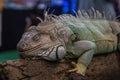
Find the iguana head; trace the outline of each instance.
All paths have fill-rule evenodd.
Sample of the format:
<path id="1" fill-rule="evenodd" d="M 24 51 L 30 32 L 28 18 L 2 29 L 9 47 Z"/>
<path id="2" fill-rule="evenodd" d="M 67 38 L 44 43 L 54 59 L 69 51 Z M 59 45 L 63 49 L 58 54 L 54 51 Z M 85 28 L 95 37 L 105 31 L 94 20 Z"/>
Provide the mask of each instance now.
<path id="1" fill-rule="evenodd" d="M 68 35 L 66 29 L 60 24 L 54 21 L 51 21 L 47 22 L 40 23 L 36 26 L 31 26 L 22 36 L 22 37 L 17 46 L 18 51 L 19 49 L 20 54 L 26 58 L 27 57 L 31 57 L 36 59 L 37 58 L 43 58 L 49 60 L 57 60 L 63 58 L 65 56 L 66 52 L 65 44 L 68 40 Z"/>

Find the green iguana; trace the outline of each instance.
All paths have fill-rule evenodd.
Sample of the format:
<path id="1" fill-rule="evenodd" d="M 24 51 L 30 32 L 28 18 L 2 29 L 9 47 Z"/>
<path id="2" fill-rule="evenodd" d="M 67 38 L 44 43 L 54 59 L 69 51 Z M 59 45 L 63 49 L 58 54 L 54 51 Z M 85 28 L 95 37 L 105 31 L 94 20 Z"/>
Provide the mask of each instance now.
<path id="1" fill-rule="evenodd" d="M 42 21 L 36 26 L 31 26 L 23 35 L 17 46 L 18 49 L 21 55 L 26 58 L 28 57 L 32 57 L 34 59 L 41 59 L 41 58 L 46 60 L 53 61 L 60 60 L 64 58 L 78 58 L 78 59 L 74 69 L 68 70 L 71 72 L 75 72 L 84 76 L 87 68 L 91 61 L 93 57 L 93 55 L 98 54 L 103 54 L 114 51 L 118 49 L 119 51 L 120 47 L 120 42 L 119 44 L 120 38 L 118 36 L 120 32 L 120 23 L 114 20 L 107 20 L 105 16 L 97 10 L 90 10 L 89 12 L 79 11 L 77 12 L 76 16 L 73 16 L 69 14 L 65 14 L 58 16 L 57 16 L 50 14 L 48 16 L 46 12 L 45 15 L 45 19 L 43 20 L 39 19 Z"/>

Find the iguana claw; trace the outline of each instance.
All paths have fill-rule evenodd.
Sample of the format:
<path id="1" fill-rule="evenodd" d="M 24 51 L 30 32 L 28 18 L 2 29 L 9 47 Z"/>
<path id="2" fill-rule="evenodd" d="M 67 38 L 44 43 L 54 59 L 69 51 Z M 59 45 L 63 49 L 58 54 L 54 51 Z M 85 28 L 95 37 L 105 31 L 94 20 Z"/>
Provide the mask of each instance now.
<path id="1" fill-rule="evenodd" d="M 79 69 L 75 68 L 73 69 L 67 70 L 70 72 L 75 72 Z"/>
<path id="2" fill-rule="evenodd" d="M 84 76 L 86 71 L 86 67 L 87 68 L 84 64 L 80 63 L 71 62 L 72 64 L 75 68 L 74 68 L 70 70 L 67 71 L 71 72 L 75 72 Z"/>
<path id="3" fill-rule="evenodd" d="M 76 67 L 67 71 L 71 72 L 75 72 L 79 69 L 77 69 L 77 64 L 75 62 L 71 62 L 72 66 Z"/>

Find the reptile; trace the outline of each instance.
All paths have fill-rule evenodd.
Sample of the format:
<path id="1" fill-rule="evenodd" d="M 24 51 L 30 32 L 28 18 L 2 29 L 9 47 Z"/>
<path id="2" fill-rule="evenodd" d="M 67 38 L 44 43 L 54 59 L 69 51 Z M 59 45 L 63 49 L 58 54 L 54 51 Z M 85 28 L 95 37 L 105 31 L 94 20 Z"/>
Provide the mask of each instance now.
<path id="1" fill-rule="evenodd" d="M 77 58 L 77 61 L 72 64 L 74 64 L 74 68 L 68 71 L 70 72 L 74 72 L 81 75 L 85 76 L 86 71 L 94 55 L 105 54 L 113 51 L 120 50 L 120 42 L 119 44 L 120 38 L 119 34 L 120 32 L 120 23 L 117 21 L 112 19 L 108 19 L 108 18 L 104 16 L 104 14 L 99 12 L 99 11 L 93 9 L 89 11 L 83 11 L 79 10 L 76 12 L 76 16 L 74 16 L 70 14 L 64 14 L 57 16 L 50 14 L 44 13 L 44 20 L 43 20 L 39 18 L 41 22 L 36 26 L 34 26 L 34 25 L 28 28 L 26 32 L 25 31 L 17 45 L 17 48 L 20 53 L 21 56 L 25 58 L 40 59 L 44 59 L 50 61 L 58 61 L 63 59 L 66 58 L 72 59 L 73 58 Z"/>

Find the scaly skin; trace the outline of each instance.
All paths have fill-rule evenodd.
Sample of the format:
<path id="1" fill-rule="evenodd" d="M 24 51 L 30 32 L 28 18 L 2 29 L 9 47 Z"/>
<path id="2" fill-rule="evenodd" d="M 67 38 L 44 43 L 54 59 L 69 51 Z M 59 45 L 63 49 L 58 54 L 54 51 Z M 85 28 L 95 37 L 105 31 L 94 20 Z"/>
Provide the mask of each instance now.
<path id="1" fill-rule="evenodd" d="M 78 59 L 77 63 L 74 63 L 74 69 L 68 71 L 78 73 L 84 76 L 88 65 L 89 65 L 93 57 L 93 55 L 98 54 L 102 54 L 113 51 L 117 50 L 117 47 L 119 47 L 119 38 L 116 36 L 120 33 L 120 29 L 119 26 L 120 26 L 119 22 L 114 21 L 110 21 L 103 19 L 96 19 L 99 18 L 103 18 L 100 14 L 99 12 L 95 12 L 94 10 L 94 14 L 96 14 L 96 16 L 90 14 L 89 17 L 87 13 L 87 15 L 82 15 L 79 10 L 78 13 L 77 17 L 75 17 L 71 15 L 63 15 L 51 17 L 51 15 L 49 15 L 45 14 L 45 20 L 37 25 L 38 26 L 33 26 L 28 29 L 23 35 L 17 46 L 20 53 L 24 58 L 32 57 L 34 59 L 41 59 L 39 58 L 45 59 L 51 61 L 59 60 L 67 57 L 68 58 L 78 58 Z M 95 19 L 90 19 L 93 18 Z"/>

